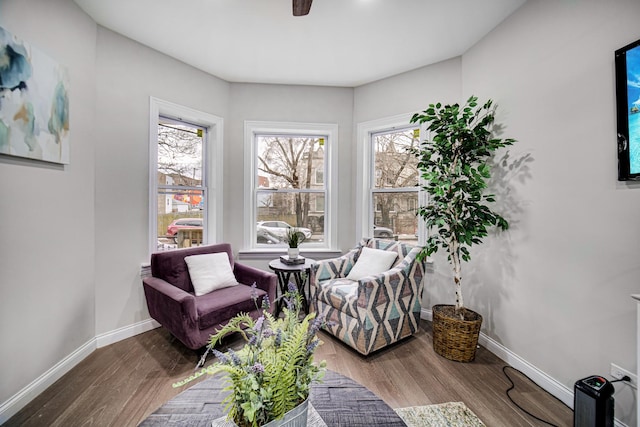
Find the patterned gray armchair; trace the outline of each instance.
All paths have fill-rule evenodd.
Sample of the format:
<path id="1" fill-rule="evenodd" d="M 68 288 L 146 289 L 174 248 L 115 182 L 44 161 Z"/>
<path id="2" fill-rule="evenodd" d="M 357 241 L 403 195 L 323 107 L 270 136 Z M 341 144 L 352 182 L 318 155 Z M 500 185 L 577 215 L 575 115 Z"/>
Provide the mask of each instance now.
<path id="1" fill-rule="evenodd" d="M 327 320 L 328 324 L 324 329 L 364 355 L 387 346 L 413 334 L 419 329 L 425 263 L 415 260 L 421 248 L 394 241 L 368 238 L 362 240 L 356 247 L 341 257 L 320 261 L 311 268 L 310 283 L 311 309 Z M 371 248 L 397 252 L 398 256 L 390 269 L 380 274 L 364 277 L 356 281 L 346 278 L 365 246 Z"/>

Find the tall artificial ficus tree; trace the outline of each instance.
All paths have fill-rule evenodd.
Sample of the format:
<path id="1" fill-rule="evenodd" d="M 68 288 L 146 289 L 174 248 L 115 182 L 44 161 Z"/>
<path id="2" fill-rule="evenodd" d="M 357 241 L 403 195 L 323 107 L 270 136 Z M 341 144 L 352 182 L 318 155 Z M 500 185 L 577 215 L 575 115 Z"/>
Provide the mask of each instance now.
<path id="1" fill-rule="evenodd" d="M 496 150 L 513 144 L 516 140 L 496 138 L 493 132 L 495 110 L 492 99 L 479 106 L 477 97 L 471 96 L 462 107 L 457 103 L 452 105 L 430 104 L 428 108 L 412 117 L 411 123 L 427 124 L 427 137 L 414 152 L 418 159 L 418 165 L 423 181 L 422 188 L 430 195 L 427 204 L 418 208 L 418 214 L 431 232 L 418 258 L 422 259 L 435 253 L 440 248 L 446 251 L 453 271 L 456 299 L 455 309 L 459 314 L 463 307 L 461 262 L 470 260 L 469 248 L 473 245 L 482 243 L 482 239 L 488 235 L 488 229 L 495 226 L 503 230 L 508 229 L 508 222 L 500 215 L 490 209 L 489 204 L 495 202 L 494 195 L 486 193 L 490 172 L 489 160 Z"/>

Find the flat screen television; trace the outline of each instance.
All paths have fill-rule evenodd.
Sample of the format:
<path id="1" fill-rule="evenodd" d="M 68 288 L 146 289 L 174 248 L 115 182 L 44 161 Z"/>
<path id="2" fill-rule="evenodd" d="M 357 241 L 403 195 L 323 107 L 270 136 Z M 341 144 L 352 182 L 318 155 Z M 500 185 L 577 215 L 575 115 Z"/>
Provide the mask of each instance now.
<path id="1" fill-rule="evenodd" d="M 615 51 L 616 94 L 618 153 L 618 181 L 640 180 L 640 40 Z"/>

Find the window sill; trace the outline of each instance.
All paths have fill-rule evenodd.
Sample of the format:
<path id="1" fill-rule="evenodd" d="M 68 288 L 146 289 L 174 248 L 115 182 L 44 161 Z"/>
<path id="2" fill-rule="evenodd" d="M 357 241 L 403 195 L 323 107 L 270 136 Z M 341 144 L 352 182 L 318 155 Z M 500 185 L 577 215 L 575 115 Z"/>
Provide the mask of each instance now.
<path id="1" fill-rule="evenodd" d="M 281 249 L 265 250 L 260 249 L 250 250 L 242 250 L 238 252 L 238 260 L 271 260 L 287 253 L 285 248 L 279 248 Z M 312 250 L 301 250 L 300 255 L 306 258 L 309 258 L 317 260 L 335 258 L 341 256 L 342 252 L 338 250 L 326 249 L 318 249 Z"/>

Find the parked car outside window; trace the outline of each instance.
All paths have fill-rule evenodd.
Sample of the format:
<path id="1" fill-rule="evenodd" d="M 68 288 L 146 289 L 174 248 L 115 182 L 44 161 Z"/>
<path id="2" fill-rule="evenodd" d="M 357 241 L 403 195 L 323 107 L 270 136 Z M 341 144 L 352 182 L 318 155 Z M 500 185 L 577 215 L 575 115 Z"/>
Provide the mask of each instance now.
<path id="1" fill-rule="evenodd" d="M 277 244 L 281 242 L 281 239 L 277 236 L 270 232 L 268 228 L 261 227 L 263 228 L 257 228 L 257 243 Z"/>
<path id="2" fill-rule="evenodd" d="M 265 235 L 274 236 L 281 241 L 285 241 L 287 233 L 289 229 L 294 228 L 303 233 L 306 239 L 310 239 L 312 235 L 312 231 L 310 229 L 302 227 L 293 227 L 286 222 L 282 221 L 261 221 L 257 223 L 257 233 L 259 237 Z"/>
<path id="3" fill-rule="evenodd" d="M 167 231 L 167 236 L 175 236 L 180 229 L 203 229 L 203 218 L 181 218 L 175 220 L 168 226 Z"/>
<path id="4" fill-rule="evenodd" d="M 385 227 L 381 227 L 374 224 L 373 228 L 374 230 L 374 238 L 389 238 L 393 237 L 393 230 L 390 229 Z"/>

